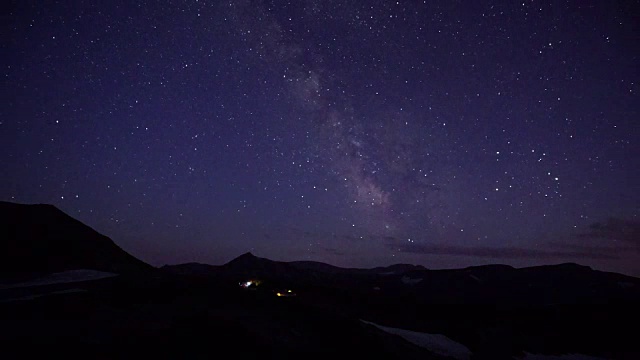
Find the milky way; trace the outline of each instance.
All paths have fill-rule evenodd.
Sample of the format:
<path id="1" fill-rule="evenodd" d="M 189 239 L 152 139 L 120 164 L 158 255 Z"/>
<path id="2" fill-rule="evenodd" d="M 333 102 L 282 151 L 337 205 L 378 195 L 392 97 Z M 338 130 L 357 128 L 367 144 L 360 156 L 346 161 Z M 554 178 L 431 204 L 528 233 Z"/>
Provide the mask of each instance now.
<path id="1" fill-rule="evenodd" d="M 299 40 L 288 39 L 284 28 L 262 3 L 240 2 L 229 2 L 229 17 L 234 20 L 231 25 L 250 46 L 257 48 L 257 57 L 269 65 L 270 70 L 283 77 L 290 95 L 305 112 L 303 116 L 309 121 L 309 151 L 312 157 L 322 162 L 321 166 L 340 182 L 348 196 L 344 198 L 344 205 L 353 210 L 353 227 L 365 227 L 358 233 L 366 235 L 408 236 L 408 222 L 414 222 L 413 237 L 417 236 L 442 213 L 443 204 L 437 193 L 442 190 L 432 173 L 423 170 L 425 160 L 417 158 L 415 153 L 420 152 L 419 134 L 414 127 L 409 127 L 409 117 L 404 115 L 401 109 L 367 118 L 356 110 L 350 99 L 355 95 L 340 87 L 346 76 L 336 69 L 329 69 L 313 44 L 306 46 Z M 309 17 L 320 12 L 318 4 L 304 9 Z M 381 101 L 373 97 L 370 101 Z"/>
<path id="2" fill-rule="evenodd" d="M 3 177 L 0 181 L 0 199 L 28 203 L 51 203 L 107 235 L 136 256 L 157 265 L 189 261 L 220 263 L 246 251 L 280 260 L 312 259 L 344 266 L 374 266 L 405 261 L 436 268 L 499 262 L 522 265 L 570 261 L 637 275 L 638 242 L 628 240 L 638 223 L 640 163 L 638 141 L 638 38 L 634 27 L 638 4 L 531 2 L 372 1 L 368 2 L 314 1 L 293 2 L 236 0 L 218 2 L 180 1 L 167 4 L 92 3 L 40 4 L 12 3 L 2 30 L 6 36 L 1 123 Z"/>

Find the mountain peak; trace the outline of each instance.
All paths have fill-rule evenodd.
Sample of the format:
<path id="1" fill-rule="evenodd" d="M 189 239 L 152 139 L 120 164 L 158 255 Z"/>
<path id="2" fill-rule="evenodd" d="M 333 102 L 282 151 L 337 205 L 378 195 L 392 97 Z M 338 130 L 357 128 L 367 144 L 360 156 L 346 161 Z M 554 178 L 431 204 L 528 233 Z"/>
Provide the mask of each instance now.
<path id="1" fill-rule="evenodd" d="M 227 265 L 238 266 L 242 266 L 242 267 L 257 263 L 266 261 L 268 262 L 271 260 L 260 258 L 254 255 L 250 252 L 247 252 L 233 259 L 226 264 Z"/>

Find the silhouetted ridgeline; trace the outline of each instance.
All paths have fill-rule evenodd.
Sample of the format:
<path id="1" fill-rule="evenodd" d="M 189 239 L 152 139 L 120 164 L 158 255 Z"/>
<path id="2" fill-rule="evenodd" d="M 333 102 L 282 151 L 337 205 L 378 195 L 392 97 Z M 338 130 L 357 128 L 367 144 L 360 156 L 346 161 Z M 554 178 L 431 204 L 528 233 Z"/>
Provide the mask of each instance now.
<path id="1" fill-rule="evenodd" d="M 118 273 L 127 273 L 148 270 L 152 267 L 127 253 L 115 244 L 112 240 L 66 214 L 52 205 L 26 205 L 0 201 L 0 273 L 3 278 L 24 274 L 42 274 L 77 269 L 90 269 Z"/>
<path id="2" fill-rule="evenodd" d="M 2 350 L 18 351 L 23 358 L 33 349 L 49 348 L 65 358 L 128 358 L 140 356 L 155 358 L 207 358 L 228 354 L 243 357 L 326 359 L 341 358 L 461 359 L 512 359 L 529 353 L 553 355 L 578 354 L 617 359 L 640 359 L 640 349 L 634 329 L 639 322 L 640 278 L 595 270 L 575 263 L 519 268 L 503 265 L 492 265 L 450 270 L 430 270 L 422 266 L 402 264 L 370 269 L 348 269 L 311 261 L 277 262 L 246 253 L 221 266 L 192 263 L 153 268 L 125 252 L 109 239 L 50 205 L 24 205 L 0 202 L 0 329 Z"/>

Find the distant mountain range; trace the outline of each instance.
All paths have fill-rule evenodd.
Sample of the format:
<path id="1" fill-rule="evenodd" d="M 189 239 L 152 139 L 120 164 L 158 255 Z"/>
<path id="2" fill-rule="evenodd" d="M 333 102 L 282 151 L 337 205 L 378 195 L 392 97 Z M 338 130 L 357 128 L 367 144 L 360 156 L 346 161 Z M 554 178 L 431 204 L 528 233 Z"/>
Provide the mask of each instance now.
<path id="1" fill-rule="evenodd" d="M 421 266 L 402 264 L 370 269 L 349 269 L 311 261 L 280 262 L 262 258 L 246 253 L 221 266 L 193 263 L 154 268 L 127 253 L 109 239 L 50 205 L 28 205 L 0 202 L 0 332 L 10 334 L 6 344 L 24 342 L 30 345 L 59 344 L 68 348 L 93 344 L 120 359 L 133 346 L 161 357 L 211 356 L 225 351 L 247 356 L 260 352 L 269 357 L 388 357 L 408 359 L 442 359 L 447 357 L 482 359 L 512 359 L 526 354 L 584 354 L 606 358 L 640 358 L 640 351 L 633 331 L 640 319 L 637 308 L 640 303 L 640 278 L 599 271 L 575 263 L 519 268 L 503 265 L 478 266 L 452 270 L 431 270 Z M 449 351 L 428 345 L 436 341 L 453 346 Z M 16 279 L 40 278 L 11 287 Z"/>
<path id="2" fill-rule="evenodd" d="M 277 286 L 302 287 L 327 287 L 340 288 L 379 297 L 384 296 L 410 298 L 416 304 L 511 304 L 515 305 L 592 304 L 610 304 L 617 301 L 640 301 L 640 279 L 620 274 L 594 270 L 589 267 L 571 263 L 523 268 L 518 269 L 505 265 L 489 265 L 450 270 L 430 270 L 421 266 L 402 264 L 370 269 L 356 269 L 342 268 L 318 262 L 306 261 L 282 262 L 257 257 L 250 253 L 246 253 L 224 265 L 216 266 L 194 263 L 161 267 L 163 271 L 175 274 L 226 279 L 231 282 L 257 278 Z"/>
<path id="3" fill-rule="evenodd" d="M 628 276 L 593 270 L 588 267 L 570 263 L 517 269 L 506 265 L 490 265 L 451 270 L 429 270 L 422 266 L 403 264 L 367 269 L 342 268 L 319 262 L 307 261 L 280 262 L 257 257 L 249 252 L 221 266 L 193 263 L 161 267 L 163 273 L 210 277 L 234 282 L 250 278 L 260 278 L 276 286 L 317 287 L 344 287 L 350 290 L 379 295 L 408 296 L 423 304 L 434 303 L 485 303 L 544 304 L 609 303 L 616 300 L 629 299 L 640 302 L 640 279 Z M 116 273 L 130 273 L 155 269 L 124 251 L 111 240 L 51 205 L 28 205 L 0 202 L 0 273 L 3 278 L 17 276 L 53 273 L 67 270 L 88 269 Z"/>

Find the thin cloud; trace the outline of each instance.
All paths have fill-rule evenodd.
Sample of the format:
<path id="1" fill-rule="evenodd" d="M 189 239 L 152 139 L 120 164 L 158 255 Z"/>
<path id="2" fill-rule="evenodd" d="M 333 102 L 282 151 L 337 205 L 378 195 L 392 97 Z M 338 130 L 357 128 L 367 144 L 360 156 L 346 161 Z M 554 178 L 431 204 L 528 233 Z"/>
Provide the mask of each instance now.
<path id="1" fill-rule="evenodd" d="M 640 247 L 631 245 L 619 246 L 590 245 L 586 245 L 577 243 L 566 243 L 555 242 L 547 244 L 549 247 L 558 250 L 578 251 L 582 252 L 599 253 L 624 254 L 630 252 L 640 252 Z"/>
<path id="2" fill-rule="evenodd" d="M 323 249 L 325 252 L 331 255 L 338 256 L 343 256 L 344 254 L 344 253 L 334 248 L 331 248 L 327 247 Z"/>
<path id="3" fill-rule="evenodd" d="M 467 256 L 472 257 L 502 259 L 527 259 L 531 258 L 540 259 L 565 258 L 614 259 L 619 258 L 615 254 L 600 252 L 596 252 L 577 250 L 545 250 L 514 247 L 468 247 L 448 245 L 406 244 L 397 244 L 388 243 L 387 247 L 399 250 L 400 252 L 431 255 Z"/>
<path id="4" fill-rule="evenodd" d="M 629 220 L 617 218 L 609 218 L 604 222 L 596 222 L 589 226 L 589 232 L 577 234 L 577 238 L 587 238 L 619 241 L 628 243 L 636 246 L 640 246 L 640 222 L 635 220 Z"/>

